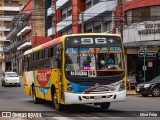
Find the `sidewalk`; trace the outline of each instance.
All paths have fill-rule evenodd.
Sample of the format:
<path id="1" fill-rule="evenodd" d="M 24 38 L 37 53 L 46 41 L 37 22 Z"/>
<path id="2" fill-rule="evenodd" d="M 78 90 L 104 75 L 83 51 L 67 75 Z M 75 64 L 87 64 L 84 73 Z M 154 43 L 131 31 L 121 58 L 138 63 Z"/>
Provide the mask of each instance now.
<path id="1" fill-rule="evenodd" d="M 140 94 L 136 93 L 136 90 L 127 90 L 127 95 L 138 95 Z"/>

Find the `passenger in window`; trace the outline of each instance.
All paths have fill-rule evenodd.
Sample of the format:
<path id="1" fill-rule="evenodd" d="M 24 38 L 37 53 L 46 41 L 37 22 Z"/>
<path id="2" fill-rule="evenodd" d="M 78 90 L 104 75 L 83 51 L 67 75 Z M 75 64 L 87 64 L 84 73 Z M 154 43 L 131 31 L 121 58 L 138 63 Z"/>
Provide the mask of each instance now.
<path id="1" fill-rule="evenodd" d="M 110 54 L 106 62 L 106 65 L 114 65 L 115 64 L 113 58 L 114 58 L 114 54 Z"/>
<path id="2" fill-rule="evenodd" d="M 85 60 L 83 62 L 83 69 L 87 70 L 91 69 L 90 65 L 91 61 L 91 57 L 89 56 L 87 56 Z"/>

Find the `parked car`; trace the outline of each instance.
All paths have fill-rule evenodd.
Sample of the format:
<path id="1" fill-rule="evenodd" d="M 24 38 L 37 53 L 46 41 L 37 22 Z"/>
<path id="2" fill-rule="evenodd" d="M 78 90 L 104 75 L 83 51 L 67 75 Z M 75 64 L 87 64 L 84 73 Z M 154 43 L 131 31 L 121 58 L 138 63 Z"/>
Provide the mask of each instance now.
<path id="1" fill-rule="evenodd" d="M 2 86 L 7 86 L 12 85 L 21 86 L 20 78 L 19 77 L 17 73 L 15 72 L 6 72 L 4 73 L 3 74 L 3 78 L 2 76 L 1 82 Z"/>
<path id="2" fill-rule="evenodd" d="M 155 97 L 156 97 L 160 96 L 160 76 L 158 76 L 152 80 L 148 82 L 144 82 L 137 85 L 136 90 L 136 92 L 141 94 L 142 96 L 146 97 L 150 94 Z"/>

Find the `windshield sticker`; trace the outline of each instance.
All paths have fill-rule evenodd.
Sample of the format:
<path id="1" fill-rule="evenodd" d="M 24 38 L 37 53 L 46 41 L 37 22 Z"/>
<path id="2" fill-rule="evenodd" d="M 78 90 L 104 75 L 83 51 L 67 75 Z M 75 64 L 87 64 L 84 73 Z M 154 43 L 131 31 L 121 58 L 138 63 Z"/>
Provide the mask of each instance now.
<path id="1" fill-rule="evenodd" d="M 78 64 L 66 64 L 66 71 L 79 70 L 80 69 Z"/>
<path id="2" fill-rule="evenodd" d="M 96 71 L 88 71 L 88 77 L 96 77 Z"/>
<path id="3" fill-rule="evenodd" d="M 122 48 L 120 47 L 110 47 L 110 51 L 122 51 Z"/>
<path id="4" fill-rule="evenodd" d="M 84 66 L 83 69 L 86 70 L 91 70 L 91 66 Z"/>
<path id="5" fill-rule="evenodd" d="M 88 76 L 87 71 L 86 72 L 76 71 L 71 71 L 71 73 L 70 74 L 74 76 Z"/>

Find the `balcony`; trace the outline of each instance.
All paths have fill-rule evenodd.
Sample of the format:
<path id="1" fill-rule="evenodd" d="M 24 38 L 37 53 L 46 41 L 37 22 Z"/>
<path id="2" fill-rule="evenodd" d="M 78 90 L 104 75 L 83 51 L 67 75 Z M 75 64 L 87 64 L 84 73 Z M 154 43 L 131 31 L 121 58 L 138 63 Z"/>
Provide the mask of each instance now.
<path id="1" fill-rule="evenodd" d="M 79 24 L 83 23 L 82 22 L 82 16 L 83 18 L 83 22 L 84 22 L 93 18 L 105 12 L 112 11 L 113 11 L 116 5 L 116 2 L 114 1 L 102 1 L 104 2 L 100 2 L 96 4 L 90 8 L 83 12 L 83 16 L 82 14 L 79 14 L 79 21 L 80 19 Z M 92 13 L 94 14 L 91 14 Z"/>
<path id="2" fill-rule="evenodd" d="M 66 3 L 70 2 L 70 0 L 58 0 L 56 3 L 56 9 L 60 9 L 64 6 L 65 6 Z"/>
<path id="3" fill-rule="evenodd" d="M 24 43 L 17 48 L 17 50 L 23 50 L 28 47 L 32 46 L 31 42 L 26 42 Z"/>
<path id="4" fill-rule="evenodd" d="M 52 27 L 48 29 L 47 36 L 54 36 L 55 34 L 55 27 Z"/>
<path id="5" fill-rule="evenodd" d="M 68 17 L 62 21 L 57 24 L 57 31 L 60 31 L 69 26 L 72 24 L 72 16 L 70 16 Z"/>
<path id="6" fill-rule="evenodd" d="M 8 23 L 6 27 L 11 29 L 12 28 L 15 26 L 15 22 L 19 21 L 20 22 L 25 20 L 32 14 L 30 12 L 26 12 L 24 13 L 20 13 L 17 15 L 13 17 L 12 18 L 12 19 L 9 24 Z M 22 25 L 25 26 L 27 25 Z M 20 24 L 20 23 L 19 22 L 19 24 Z M 22 22 L 22 24 L 23 24 L 23 23 Z"/>
<path id="7" fill-rule="evenodd" d="M 20 8 L 19 7 L 7 6 L 0 6 L 0 11 L 20 11 Z"/>
<path id="8" fill-rule="evenodd" d="M 8 46 L 4 48 L 4 52 L 9 52 L 14 49 L 15 49 L 20 45 L 23 43 L 20 41 L 15 41 L 17 42 L 12 43 Z"/>
<path id="9" fill-rule="evenodd" d="M 0 21 L 10 21 L 15 17 L 11 16 L 5 16 L 1 15 L 0 17 Z"/>
<path id="10" fill-rule="evenodd" d="M 27 26 L 23 28 L 17 35 L 18 36 L 23 36 L 30 31 L 31 31 L 31 26 Z"/>
<path id="11" fill-rule="evenodd" d="M 4 41 L 5 43 L 5 41 L 9 41 L 11 40 L 7 40 L 6 37 L 0 37 L 0 41 Z"/>
<path id="12" fill-rule="evenodd" d="M 10 29 L 6 29 L 6 27 L 4 26 L 0 26 L 0 31 L 10 31 Z"/>
<path id="13" fill-rule="evenodd" d="M 11 40 L 11 39 L 15 37 L 22 28 L 23 27 L 16 27 L 10 32 L 9 33 L 7 36 L 7 39 Z"/>
<path id="14" fill-rule="evenodd" d="M 2 52 L 0 55 L 0 61 L 5 61 L 5 56 Z"/>
<path id="15" fill-rule="evenodd" d="M 56 7 L 52 6 L 51 7 L 47 9 L 47 16 L 51 16 L 55 14 L 55 8 Z"/>
<path id="16" fill-rule="evenodd" d="M 1 48 L 0 46 L 0 52 L 3 52 L 4 51 L 2 46 Z"/>

